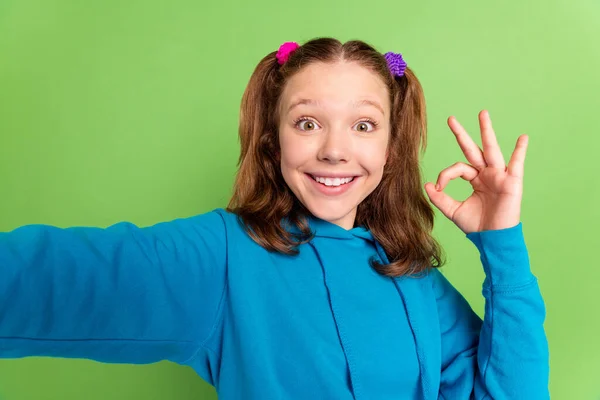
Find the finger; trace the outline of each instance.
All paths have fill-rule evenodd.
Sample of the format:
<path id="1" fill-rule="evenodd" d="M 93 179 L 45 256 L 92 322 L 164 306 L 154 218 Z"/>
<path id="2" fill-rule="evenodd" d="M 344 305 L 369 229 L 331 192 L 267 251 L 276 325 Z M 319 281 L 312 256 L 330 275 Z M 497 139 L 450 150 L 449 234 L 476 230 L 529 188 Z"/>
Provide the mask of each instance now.
<path id="1" fill-rule="evenodd" d="M 528 145 L 528 135 L 522 135 L 518 138 L 515 149 L 513 153 L 509 162 L 508 169 L 508 174 L 519 178 L 523 178 L 524 172 L 524 163 L 527 149 Z"/>
<path id="2" fill-rule="evenodd" d="M 468 162 L 476 168 L 479 169 L 484 169 L 487 165 L 482 150 L 473 140 L 462 126 L 456 119 L 454 116 L 450 116 L 448 120 L 448 124 L 453 133 L 454 133 L 460 147 Z"/>
<path id="3" fill-rule="evenodd" d="M 452 220 L 455 210 L 459 208 L 462 203 L 457 201 L 442 191 L 437 191 L 432 183 L 428 183 L 424 186 L 431 202 L 441 211 L 443 215 Z"/>
<path id="4" fill-rule="evenodd" d="M 479 114 L 479 120 L 481 132 L 484 157 L 488 166 L 496 168 L 506 168 L 506 165 L 494 131 L 492 125 L 491 119 L 487 110 L 482 110 Z"/>
<path id="5" fill-rule="evenodd" d="M 436 188 L 439 184 L 439 189 L 437 190 L 443 191 L 444 189 L 450 181 L 459 177 L 463 178 L 464 180 L 471 181 L 476 178 L 479 173 L 477 169 L 470 165 L 461 162 L 457 162 L 451 166 L 441 171 L 438 176 Z"/>

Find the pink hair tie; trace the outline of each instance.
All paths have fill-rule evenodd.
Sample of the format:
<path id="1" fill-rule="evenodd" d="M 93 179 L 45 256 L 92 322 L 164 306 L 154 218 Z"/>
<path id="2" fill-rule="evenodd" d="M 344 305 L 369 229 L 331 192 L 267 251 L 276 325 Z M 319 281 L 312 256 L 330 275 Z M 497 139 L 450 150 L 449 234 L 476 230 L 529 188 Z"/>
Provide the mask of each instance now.
<path id="1" fill-rule="evenodd" d="M 287 61 L 289 57 L 296 49 L 300 47 L 298 43 L 294 42 L 285 42 L 280 46 L 276 55 L 279 64 L 282 65 Z"/>

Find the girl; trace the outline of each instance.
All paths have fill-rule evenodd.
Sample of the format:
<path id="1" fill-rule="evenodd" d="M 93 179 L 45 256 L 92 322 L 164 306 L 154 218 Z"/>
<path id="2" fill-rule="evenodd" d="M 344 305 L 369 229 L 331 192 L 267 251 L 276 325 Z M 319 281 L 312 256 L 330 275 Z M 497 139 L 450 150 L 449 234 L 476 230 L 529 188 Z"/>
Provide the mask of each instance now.
<path id="1" fill-rule="evenodd" d="M 425 104 L 420 84 L 399 53 L 381 54 L 363 41 L 340 42 L 331 38 L 316 38 L 301 46 L 289 41 L 260 61 L 242 98 L 240 118 L 241 156 L 233 197 L 228 208 L 141 228 L 125 221 L 106 228 L 28 225 L 0 235 L 0 348 L 2 357 L 46 356 L 84 358 L 110 363 L 150 363 L 165 360 L 191 366 L 200 376 L 215 387 L 220 399 L 548 399 L 548 350 L 544 330 L 545 308 L 535 276 L 531 272 L 520 220 L 520 208 L 527 135 L 520 136 L 507 168 L 486 111 L 479 113 L 483 151 L 452 116 L 448 123 L 470 164 L 459 162 L 439 173 L 436 189 L 430 182 L 424 187 L 430 201 L 460 228 L 479 251 L 486 276 L 483 286 L 486 313 L 482 321 L 438 269 L 443 263 L 440 248 L 432 236 L 434 212 L 422 193 L 418 148 L 425 148 Z M 461 203 L 442 193 L 449 181 L 460 176 L 471 183 L 475 192 Z"/>

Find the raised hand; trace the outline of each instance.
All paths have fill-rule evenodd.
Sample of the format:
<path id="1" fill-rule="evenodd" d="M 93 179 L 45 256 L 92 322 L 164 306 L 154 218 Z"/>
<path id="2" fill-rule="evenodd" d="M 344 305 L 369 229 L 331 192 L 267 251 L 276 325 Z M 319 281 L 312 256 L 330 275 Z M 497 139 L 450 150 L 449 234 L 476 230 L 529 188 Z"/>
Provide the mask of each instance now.
<path id="1" fill-rule="evenodd" d="M 445 216 L 451 220 L 465 233 L 510 228 L 519 224 L 523 186 L 524 163 L 528 142 L 528 135 L 520 135 L 507 167 L 493 129 L 489 114 L 485 109 L 478 114 L 483 147 L 483 152 L 466 131 L 453 116 L 448 118 L 448 123 L 469 163 L 458 162 L 440 172 L 436 186 L 429 182 L 424 185 L 430 200 Z M 465 201 L 459 202 L 443 192 L 449 181 L 459 177 L 469 181 L 473 188 L 473 192 Z"/>

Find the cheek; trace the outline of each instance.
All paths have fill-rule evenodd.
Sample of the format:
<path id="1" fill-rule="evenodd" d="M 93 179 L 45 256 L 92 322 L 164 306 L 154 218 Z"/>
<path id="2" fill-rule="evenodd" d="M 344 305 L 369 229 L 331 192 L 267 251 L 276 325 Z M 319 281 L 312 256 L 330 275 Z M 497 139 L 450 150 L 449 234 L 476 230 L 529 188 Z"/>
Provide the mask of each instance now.
<path id="1" fill-rule="evenodd" d="M 294 146 L 293 140 L 287 135 L 284 134 L 279 137 L 280 143 L 280 161 L 282 169 L 291 168 L 297 163 L 296 158 L 297 160 L 297 155 L 292 150 Z"/>
<path id="2" fill-rule="evenodd" d="M 293 169 L 301 167 L 305 163 L 309 162 L 314 155 L 313 147 L 307 138 L 297 135 L 282 133 L 279 138 L 280 144 L 280 160 L 282 168 Z"/>
<path id="3" fill-rule="evenodd" d="M 383 168 L 386 163 L 388 154 L 387 141 L 381 141 L 376 143 L 372 143 L 368 145 L 363 145 L 361 153 L 362 157 L 362 163 L 364 167 L 368 170 L 370 174 L 377 175 L 381 175 L 383 171 Z"/>
<path id="4" fill-rule="evenodd" d="M 282 175 L 287 184 L 293 189 L 295 186 L 294 182 L 297 180 L 297 170 L 307 161 L 306 146 L 302 146 L 302 144 L 298 137 L 284 133 L 279 136 L 280 147 L 279 156 L 279 161 Z"/>

